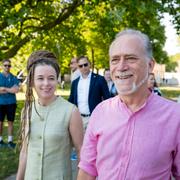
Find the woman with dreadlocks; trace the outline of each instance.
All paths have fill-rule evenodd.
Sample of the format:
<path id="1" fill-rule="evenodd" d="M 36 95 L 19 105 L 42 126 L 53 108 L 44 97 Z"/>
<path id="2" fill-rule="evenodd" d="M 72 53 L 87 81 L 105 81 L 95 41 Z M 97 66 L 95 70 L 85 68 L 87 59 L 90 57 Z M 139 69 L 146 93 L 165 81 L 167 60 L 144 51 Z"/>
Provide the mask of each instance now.
<path id="1" fill-rule="evenodd" d="M 56 87 L 58 85 L 59 67 L 56 58 L 52 52 L 40 50 L 35 52 L 28 58 L 27 69 L 28 74 L 27 79 L 27 85 L 25 105 L 22 114 L 22 121 L 21 136 L 22 144 L 19 161 L 19 166 L 17 176 L 17 180 L 32 180 L 36 179 L 45 180 L 71 180 L 71 160 L 70 162 L 71 144 L 73 143 L 79 156 L 79 154 L 83 139 L 83 134 L 82 121 L 79 112 L 76 107 L 61 97 L 55 95 Z M 34 100 L 33 89 L 34 89 L 37 95 L 38 99 Z"/>

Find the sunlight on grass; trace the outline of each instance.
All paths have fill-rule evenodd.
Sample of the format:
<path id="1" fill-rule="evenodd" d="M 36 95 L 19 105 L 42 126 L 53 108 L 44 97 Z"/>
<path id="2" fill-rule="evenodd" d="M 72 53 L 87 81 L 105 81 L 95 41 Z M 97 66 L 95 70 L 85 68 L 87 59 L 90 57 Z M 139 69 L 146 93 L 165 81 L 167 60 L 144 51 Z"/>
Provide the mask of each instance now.
<path id="1" fill-rule="evenodd" d="M 167 87 L 162 87 L 164 86 L 160 87 L 160 89 L 165 90 L 175 90 L 180 91 L 180 86 L 174 87 L 169 86 Z"/>
<path id="2" fill-rule="evenodd" d="M 5 126 L 3 127 L 8 127 L 8 125 L 7 121 L 4 121 L 3 125 Z"/>
<path id="3" fill-rule="evenodd" d="M 64 96 L 69 96 L 70 92 L 70 90 L 57 90 L 56 93 L 57 95 Z M 17 93 L 17 100 L 25 100 L 25 93 L 24 92 L 21 92 Z M 33 93 L 35 94 L 35 98 L 36 96 L 37 98 L 36 93 Z"/>

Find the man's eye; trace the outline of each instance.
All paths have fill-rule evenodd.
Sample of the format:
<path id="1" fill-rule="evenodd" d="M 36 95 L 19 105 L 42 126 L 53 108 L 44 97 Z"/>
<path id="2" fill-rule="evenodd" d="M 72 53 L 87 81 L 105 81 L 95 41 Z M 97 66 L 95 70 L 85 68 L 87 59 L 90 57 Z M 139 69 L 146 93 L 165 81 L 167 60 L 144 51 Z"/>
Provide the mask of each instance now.
<path id="1" fill-rule="evenodd" d="M 114 58 L 111 60 L 111 64 L 112 62 L 114 64 L 119 62 L 119 59 L 118 58 Z"/>
<path id="2" fill-rule="evenodd" d="M 137 61 L 137 58 L 135 57 L 127 57 L 126 60 L 131 63 L 132 63 Z"/>

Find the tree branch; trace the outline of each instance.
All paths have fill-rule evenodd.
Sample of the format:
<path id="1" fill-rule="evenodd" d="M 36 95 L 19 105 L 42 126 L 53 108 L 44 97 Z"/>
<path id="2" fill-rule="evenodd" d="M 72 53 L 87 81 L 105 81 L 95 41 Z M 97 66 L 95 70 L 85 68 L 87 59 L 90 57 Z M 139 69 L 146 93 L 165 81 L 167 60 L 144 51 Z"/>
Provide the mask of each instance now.
<path id="1" fill-rule="evenodd" d="M 16 55 L 17 51 L 24 45 L 28 42 L 29 42 L 29 41 L 32 37 L 33 36 L 29 35 L 27 36 L 19 41 L 19 42 L 10 49 L 4 53 L 3 59 L 4 58 L 10 58 Z M 2 60 L 2 56 L 1 59 L 0 60 Z"/>

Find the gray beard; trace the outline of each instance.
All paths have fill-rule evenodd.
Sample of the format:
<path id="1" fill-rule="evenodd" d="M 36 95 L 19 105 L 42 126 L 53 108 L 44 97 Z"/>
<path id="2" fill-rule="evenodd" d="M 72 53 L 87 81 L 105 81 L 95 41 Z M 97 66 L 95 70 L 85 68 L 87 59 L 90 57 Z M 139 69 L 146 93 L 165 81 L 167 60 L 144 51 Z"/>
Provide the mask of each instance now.
<path id="1" fill-rule="evenodd" d="M 147 73 L 144 79 L 141 80 L 143 81 L 138 82 L 140 83 L 136 85 L 134 81 L 131 89 L 132 90 L 126 91 L 127 90 L 122 90 L 118 89 L 118 86 L 123 86 L 123 84 L 118 82 L 118 80 L 114 81 L 115 86 L 119 95 L 128 95 L 133 93 L 138 90 L 138 88 L 142 86 L 147 80 L 149 75 L 149 73 Z"/>

